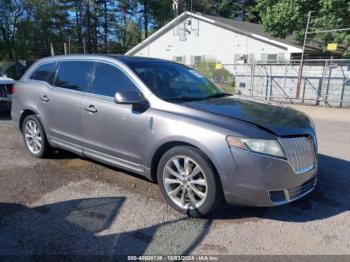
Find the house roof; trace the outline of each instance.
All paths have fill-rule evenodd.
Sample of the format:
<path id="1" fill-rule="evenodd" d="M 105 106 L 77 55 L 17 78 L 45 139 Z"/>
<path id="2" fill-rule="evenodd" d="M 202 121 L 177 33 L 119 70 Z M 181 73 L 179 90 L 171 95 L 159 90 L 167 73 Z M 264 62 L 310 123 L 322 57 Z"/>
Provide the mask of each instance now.
<path id="1" fill-rule="evenodd" d="M 227 26 L 236 31 L 241 31 L 247 33 L 255 34 L 263 37 L 290 45 L 298 48 L 302 48 L 302 46 L 294 39 L 292 35 L 291 35 L 284 39 L 276 37 L 274 37 L 270 34 L 267 32 L 265 32 L 262 24 L 250 23 L 221 17 L 208 15 L 200 14 L 202 16 L 213 20 L 218 24 L 226 25 Z"/>
<path id="2" fill-rule="evenodd" d="M 302 52 L 302 48 L 291 36 L 284 39 L 274 37 L 270 34 L 264 31 L 262 24 L 257 24 L 239 21 L 231 19 L 215 16 L 200 14 L 202 13 L 183 12 L 182 14 L 168 23 L 157 31 L 130 50 L 125 54 L 132 55 L 146 45 L 152 42 L 172 28 L 177 24 L 182 21 L 189 17 L 193 17 L 198 19 L 220 27 L 257 39 L 261 41 L 267 42 L 273 45 L 281 47 L 285 49 L 289 47 L 297 48 L 295 53 Z"/>

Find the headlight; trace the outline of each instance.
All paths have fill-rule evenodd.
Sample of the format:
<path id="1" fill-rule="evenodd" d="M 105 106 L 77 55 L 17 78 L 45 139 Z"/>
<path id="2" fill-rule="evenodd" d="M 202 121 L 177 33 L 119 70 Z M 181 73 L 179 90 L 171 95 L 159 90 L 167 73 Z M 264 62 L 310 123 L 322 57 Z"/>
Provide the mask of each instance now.
<path id="1" fill-rule="evenodd" d="M 238 137 L 228 136 L 227 138 L 227 142 L 229 146 L 238 148 L 255 152 L 274 156 L 281 157 L 285 157 L 285 155 L 281 146 L 277 140 L 273 139 L 267 139 L 269 140 L 262 139 L 258 139 L 242 138 Z"/>

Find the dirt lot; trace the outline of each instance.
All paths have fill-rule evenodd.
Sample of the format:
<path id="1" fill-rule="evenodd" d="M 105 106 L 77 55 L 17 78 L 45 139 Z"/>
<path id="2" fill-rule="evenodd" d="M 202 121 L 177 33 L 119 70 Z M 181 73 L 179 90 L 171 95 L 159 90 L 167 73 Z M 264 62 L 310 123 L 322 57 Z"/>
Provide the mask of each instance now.
<path id="1" fill-rule="evenodd" d="M 0 116 L 0 254 L 75 254 L 79 255 L 100 254 L 108 255 L 117 254 L 252 254 L 350 254 L 350 110 L 332 109 L 298 106 L 315 119 L 319 140 L 319 182 L 315 191 L 308 197 L 285 206 L 274 208 L 248 208 L 223 206 L 208 219 L 190 219 L 177 214 L 163 201 L 156 185 L 129 173 L 125 173 L 66 153 L 57 154 L 54 159 L 44 160 L 33 159 L 25 150 L 20 136 L 6 115 Z"/>

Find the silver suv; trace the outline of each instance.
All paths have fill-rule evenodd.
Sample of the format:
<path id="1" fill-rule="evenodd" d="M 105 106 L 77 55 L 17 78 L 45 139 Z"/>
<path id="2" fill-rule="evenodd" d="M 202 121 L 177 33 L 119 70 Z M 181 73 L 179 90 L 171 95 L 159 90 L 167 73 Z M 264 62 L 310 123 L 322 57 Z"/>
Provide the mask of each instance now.
<path id="1" fill-rule="evenodd" d="M 25 145 L 34 157 L 47 157 L 54 147 L 65 149 L 84 157 L 93 159 L 137 173 L 157 182 L 165 199 L 179 212 L 192 216 L 206 215 L 225 199 L 227 203 L 254 206 L 275 206 L 299 199 L 313 190 L 316 183 L 317 161 L 317 143 L 313 122 L 303 114 L 287 107 L 242 99 L 223 91 L 196 71 L 183 65 L 158 59 L 122 56 L 76 55 L 45 58 L 36 62 L 15 85 L 12 108 L 12 118 L 23 134 Z"/>

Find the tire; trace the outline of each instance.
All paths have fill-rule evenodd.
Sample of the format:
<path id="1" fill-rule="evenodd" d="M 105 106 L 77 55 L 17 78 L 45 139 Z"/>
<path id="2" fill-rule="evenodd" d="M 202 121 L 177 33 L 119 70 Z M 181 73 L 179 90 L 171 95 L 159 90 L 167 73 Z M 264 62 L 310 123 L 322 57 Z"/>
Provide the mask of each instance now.
<path id="1" fill-rule="evenodd" d="M 176 146 L 164 153 L 159 162 L 157 170 L 157 178 L 159 186 L 163 196 L 172 207 L 179 212 L 187 215 L 191 217 L 199 217 L 207 215 L 220 205 L 223 199 L 223 194 L 220 180 L 211 162 L 205 154 L 196 148 L 189 146 Z"/>
<path id="2" fill-rule="evenodd" d="M 52 148 L 48 142 L 46 135 L 38 117 L 35 115 L 28 115 L 24 120 L 22 125 L 22 129 L 23 139 L 26 147 L 32 156 L 39 158 L 45 158 L 49 156 L 52 152 Z M 39 143 L 35 143 L 36 140 Z M 40 147 L 39 144 L 37 144 L 40 143 Z"/>

